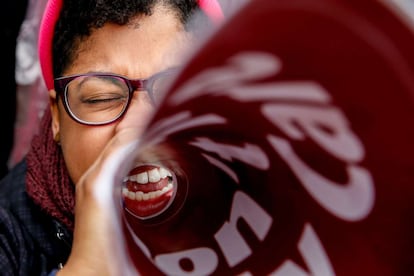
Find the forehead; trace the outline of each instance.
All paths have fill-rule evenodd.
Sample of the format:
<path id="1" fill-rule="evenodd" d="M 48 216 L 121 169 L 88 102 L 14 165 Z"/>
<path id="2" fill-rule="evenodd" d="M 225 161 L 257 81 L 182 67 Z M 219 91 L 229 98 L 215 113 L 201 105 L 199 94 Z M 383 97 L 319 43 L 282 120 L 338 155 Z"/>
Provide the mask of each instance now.
<path id="1" fill-rule="evenodd" d="M 78 46 L 73 62 L 65 72 L 65 75 L 93 72 L 109 72 L 123 75 L 134 78 L 141 78 L 162 70 L 166 68 L 175 66 L 182 61 L 184 50 L 191 45 L 191 38 L 178 18 L 174 13 L 161 7 L 154 9 L 153 15 L 147 16 L 137 16 L 129 23 L 125 25 L 119 25 L 111 23 L 106 23 L 103 27 L 93 30 L 90 36 L 84 39 Z"/>

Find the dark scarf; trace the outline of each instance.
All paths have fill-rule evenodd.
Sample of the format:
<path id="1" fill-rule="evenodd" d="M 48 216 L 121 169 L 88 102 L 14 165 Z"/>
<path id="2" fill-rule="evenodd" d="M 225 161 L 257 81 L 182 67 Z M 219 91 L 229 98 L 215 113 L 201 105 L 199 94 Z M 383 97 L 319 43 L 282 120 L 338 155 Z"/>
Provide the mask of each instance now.
<path id="1" fill-rule="evenodd" d="M 74 220 L 75 188 L 69 178 L 62 153 L 59 146 L 53 139 L 53 135 L 51 127 L 51 114 L 49 108 L 46 108 L 45 112 L 41 121 L 39 131 L 33 138 L 30 149 L 27 155 L 27 167 L 26 186 L 27 192 L 37 205 L 38 205 L 50 215 L 65 225 L 71 230 L 73 230 Z"/>

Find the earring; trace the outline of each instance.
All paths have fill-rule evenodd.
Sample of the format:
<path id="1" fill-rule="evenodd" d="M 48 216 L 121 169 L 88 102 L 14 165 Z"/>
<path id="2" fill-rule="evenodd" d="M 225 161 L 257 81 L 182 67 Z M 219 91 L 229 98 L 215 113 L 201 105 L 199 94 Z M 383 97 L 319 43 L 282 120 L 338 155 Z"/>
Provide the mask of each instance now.
<path id="1" fill-rule="evenodd" d="M 54 141 L 59 145 L 60 145 L 60 132 L 57 132 L 54 137 Z"/>

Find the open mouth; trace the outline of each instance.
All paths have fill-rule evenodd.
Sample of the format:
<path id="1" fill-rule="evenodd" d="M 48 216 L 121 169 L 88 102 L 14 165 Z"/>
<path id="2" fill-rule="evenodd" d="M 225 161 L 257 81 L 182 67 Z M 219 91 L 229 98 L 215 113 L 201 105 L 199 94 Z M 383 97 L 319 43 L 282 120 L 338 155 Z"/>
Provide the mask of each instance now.
<path id="1" fill-rule="evenodd" d="M 168 208 L 174 197 L 176 188 L 173 174 L 168 169 L 154 165 L 145 165 L 134 168 L 124 180 L 124 184 L 122 192 L 125 207 L 129 212 L 138 217 L 143 219 L 152 217 L 159 214 Z"/>

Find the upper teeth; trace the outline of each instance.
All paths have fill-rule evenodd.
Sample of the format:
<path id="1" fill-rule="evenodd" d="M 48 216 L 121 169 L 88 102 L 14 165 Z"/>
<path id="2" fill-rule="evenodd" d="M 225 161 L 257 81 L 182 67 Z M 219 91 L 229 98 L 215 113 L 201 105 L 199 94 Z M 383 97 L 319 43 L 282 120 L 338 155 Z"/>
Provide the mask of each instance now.
<path id="1" fill-rule="evenodd" d="M 153 199 L 158 197 L 172 190 L 173 189 L 173 185 L 170 183 L 161 190 L 154 191 L 146 193 L 139 191 L 136 192 L 130 191 L 125 187 L 122 189 L 123 196 L 127 197 L 132 200 L 136 200 L 139 201 Z"/>
<path id="2" fill-rule="evenodd" d="M 156 168 L 137 174 L 129 176 L 126 180 L 128 180 L 132 182 L 136 182 L 140 184 L 146 184 L 149 182 L 153 182 L 153 183 L 157 182 L 166 177 L 171 177 L 171 173 L 167 170 L 163 168 Z"/>

